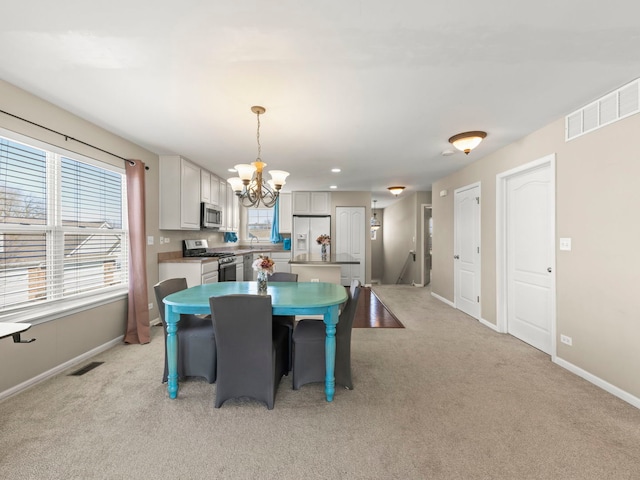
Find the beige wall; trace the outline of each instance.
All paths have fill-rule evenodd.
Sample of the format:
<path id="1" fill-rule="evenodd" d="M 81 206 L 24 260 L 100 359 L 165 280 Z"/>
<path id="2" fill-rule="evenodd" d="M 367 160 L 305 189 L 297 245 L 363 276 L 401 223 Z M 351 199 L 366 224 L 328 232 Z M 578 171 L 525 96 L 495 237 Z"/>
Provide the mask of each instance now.
<path id="1" fill-rule="evenodd" d="M 556 157 L 556 229 L 557 335 L 564 334 L 573 338 L 573 347 L 557 342 L 557 357 L 636 397 L 640 397 L 640 378 L 637 373 L 640 357 L 638 342 L 640 335 L 640 296 L 636 293 L 640 280 L 640 250 L 635 248 L 640 234 L 637 212 L 640 207 L 640 191 L 637 184 L 640 177 L 640 161 L 635 142 L 640 126 L 640 114 L 628 118 L 568 142 L 564 142 L 564 119 L 560 119 L 522 139 L 433 184 L 434 246 L 433 293 L 453 302 L 453 190 L 475 182 L 481 182 L 481 266 L 481 316 L 485 320 L 496 325 L 496 174 L 553 153 Z M 572 252 L 559 251 L 557 246 L 559 237 L 572 237 Z M 439 191 L 448 189 L 448 196 L 440 197 Z"/>
<path id="2" fill-rule="evenodd" d="M 104 305 L 35 326 L 25 334 L 25 338 L 37 338 L 36 342 L 28 344 L 13 344 L 10 339 L 4 339 L 0 351 L 0 393 L 48 371 L 76 357 L 101 346 L 123 335 L 126 322 L 127 299 L 121 299 Z M 0 80 L 0 96 L 3 110 L 55 130 L 126 158 L 140 159 L 151 167 L 147 175 L 147 185 L 149 186 L 149 177 L 157 176 L 157 156 L 144 149 L 5 82 Z M 0 113 L 0 127 L 118 166 L 123 166 L 122 160 L 78 143 L 7 115 Z M 157 277 L 157 263 L 149 251 L 148 258 L 150 280 Z M 156 235 L 158 221 L 147 216 L 147 233 Z M 156 203 L 157 187 L 147 190 L 147 205 Z"/>

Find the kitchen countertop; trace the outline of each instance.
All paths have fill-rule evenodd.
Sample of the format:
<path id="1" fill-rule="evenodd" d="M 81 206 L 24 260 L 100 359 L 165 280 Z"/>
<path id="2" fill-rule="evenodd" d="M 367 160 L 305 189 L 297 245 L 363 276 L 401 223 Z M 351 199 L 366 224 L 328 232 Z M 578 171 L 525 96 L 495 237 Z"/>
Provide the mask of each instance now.
<path id="1" fill-rule="evenodd" d="M 162 252 L 158 253 L 158 263 L 165 263 L 169 262 L 176 263 L 187 263 L 200 262 L 198 263 L 217 261 L 217 259 L 213 257 L 183 257 L 182 251 L 174 251 L 172 252 Z M 282 246 L 276 247 L 268 247 L 264 246 L 259 248 L 256 247 L 252 248 L 230 248 L 226 247 L 218 248 L 211 248 L 208 250 L 217 252 L 232 253 L 236 255 L 240 255 L 269 252 L 290 252 L 290 250 L 284 250 Z"/>
<path id="2" fill-rule="evenodd" d="M 319 254 L 300 254 L 293 258 L 289 263 L 293 265 L 329 265 L 352 264 L 359 264 L 361 261 L 348 254 L 332 254 L 324 257 Z"/>

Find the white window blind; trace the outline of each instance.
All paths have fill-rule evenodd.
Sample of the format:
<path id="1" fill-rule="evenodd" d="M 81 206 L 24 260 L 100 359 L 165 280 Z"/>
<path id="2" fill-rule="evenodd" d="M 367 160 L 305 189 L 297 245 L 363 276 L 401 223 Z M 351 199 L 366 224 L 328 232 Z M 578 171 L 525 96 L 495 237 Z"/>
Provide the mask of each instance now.
<path id="1" fill-rule="evenodd" d="M 123 172 L 100 166 L 96 162 L 43 147 L 30 145 L 10 138 L 0 137 L 0 312 L 11 311 L 36 304 L 48 304 L 52 302 L 126 288 L 128 283 L 128 238 L 125 219 L 126 205 L 126 192 Z"/>

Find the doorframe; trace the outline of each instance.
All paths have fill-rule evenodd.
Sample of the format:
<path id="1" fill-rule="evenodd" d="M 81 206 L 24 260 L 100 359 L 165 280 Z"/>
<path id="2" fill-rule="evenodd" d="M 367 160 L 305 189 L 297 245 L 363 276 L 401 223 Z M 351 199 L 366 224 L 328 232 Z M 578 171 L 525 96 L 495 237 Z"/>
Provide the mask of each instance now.
<path id="1" fill-rule="evenodd" d="M 496 305 L 497 331 L 501 333 L 508 333 L 507 312 L 507 254 L 506 247 L 507 243 L 506 212 L 507 207 L 506 188 L 508 179 L 525 172 L 530 171 L 545 165 L 549 167 L 552 196 L 550 200 L 550 208 L 553 213 L 550 227 L 554 244 L 551 250 L 551 262 L 552 272 L 550 293 L 551 291 L 551 357 L 555 362 L 557 345 L 556 338 L 556 252 L 555 248 L 556 238 L 556 174 L 555 170 L 556 154 L 552 153 L 512 169 L 496 174 Z"/>
<path id="2" fill-rule="evenodd" d="M 421 216 L 420 218 L 421 232 L 420 238 L 421 242 L 421 248 L 423 249 L 425 244 L 425 239 L 426 233 L 425 229 L 426 227 L 424 220 L 424 214 L 426 209 L 431 209 L 433 214 L 433 209 L 431 203 L 427 204 L 421 204 L 420 210 Z M 425 287 L 425 265 L 424 256 L 425 252 L 423 250 L 422 254 L 422 259 L 420 271 L 421 271 L 421 285 L 414 285 L 420 287 Z"/>
<path id="3" fill-rule="evenodd" d="M 479 201 L 478 206 L 478 228 L 477 232 L 479 253 L 478 258 L 478 269 L 476 281 L 477 282 L 478 306 L 478 312 L 477 317 L 469 315 L 479 321 L 482 319 L 482 202 L 482 186 L 480 181 L 454 189 L 454 194 L 454 245 L 454 256 L 456 248 L 459 234 L 456 227 L 457 223 L 456 212 L 456 195 L 461 192 L 475 188 L 477 188 Z M 455 308 L 459 310 L 457 299 L 460 286 L 458 280 L 457 264 L 454 261 L 454 294 L 453 303 Z"/>

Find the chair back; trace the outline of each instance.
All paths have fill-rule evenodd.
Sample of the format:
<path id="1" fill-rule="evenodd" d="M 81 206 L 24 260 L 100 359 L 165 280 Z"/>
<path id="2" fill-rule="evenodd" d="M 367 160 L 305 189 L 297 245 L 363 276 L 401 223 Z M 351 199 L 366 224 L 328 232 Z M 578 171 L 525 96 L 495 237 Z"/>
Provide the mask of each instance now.
<path id="1" fill-rule="evenodd" d="M 234 294 L 210 298 L 213 326 L 217 344 L 218 378 L 224 372 L 224 379 L 228 390 L 235 391 L 236 379 L 239 384 L 248 376 L 252 377 L 254 382 L 273 382 L 272 365 L 273 353 L 272 330 L 272 307 L 271 296 L 265 295 Z"/>
<path id="2" fill-rule="evenodd" d="M 171 278 L 158 283 L 154 287 L 155 296 L 162 323 L 166 328 L 165 315 L 165 310 L 163 302 L 165 297 L 173 293 L 187 289 L 188 287 L 186 278 Z"/>
<path id="3" fill-rule="evenodd" d="M 356 312 L 361 289 L 361 285 L 358 280 L 354 280 L 351 284 L 350 289 L 350 296 L 340 315 L 338 324 L 336 326 L 336 340 L 344 336 L 344 341 L 350 343 L 351 331 Z"/>
<path id="4" fill-rule="evenodd" d="M 268 277 L 268 281 L 275 282 L 298 282 L 298 274 L 285 272 L 275 272 Z"/>

